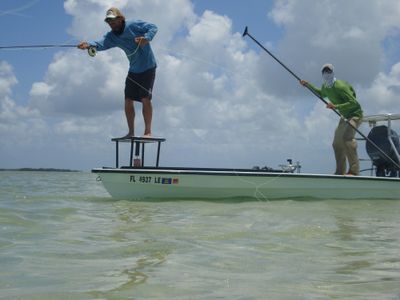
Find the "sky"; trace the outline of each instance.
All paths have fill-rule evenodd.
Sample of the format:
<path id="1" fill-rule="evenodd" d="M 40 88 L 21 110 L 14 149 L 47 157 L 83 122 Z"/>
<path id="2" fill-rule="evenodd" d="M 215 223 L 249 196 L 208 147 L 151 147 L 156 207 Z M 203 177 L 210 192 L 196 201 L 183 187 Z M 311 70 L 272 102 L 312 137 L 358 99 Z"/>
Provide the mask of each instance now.
<path id="1" fill-rule="evenodd" d="M 396 0 L 339 0 L 335 1 L 293 0 L 254 0 L 242 1 L 220 0 L 64 0 L 0 0 L 0 46 L 46 44 L 76 44 L 81 40 L 99 40 L 109 29 L 104 20 L 106 10 L 113 5 L 119 7 L 129 19 L 140 19 L 157 25 L 159 31 L 151 43 L 158 65 L 153 95 L 153 135 L 167 140 L 161 147 L 160 166 L 251 168 L 255 166 L 277 168 L 289 158 L 300 162 L 304 173 L 333 173 L 335 164 L 331 142 L 339 118 L 266 53 L 247 37 L 242 37 L 244 27 L 298 76 L 319 86 L 323 83 L 319 69 L 327 62 L 334 64 L 336 77 L 352 83 L 365 115 L 400 112 L 400 2 Z M 120 49 L 113 49 L 99 53 L 93 58 L 76 48 L 51 48 L 53 49 L 0 50 L 0 168 L 63 168 L 87 171 L 94 167 L 115 166 L 115 147 L 110 138 L 126 135 L 127 127 L 123 109 L 123 90 L 129 63 Z M 135 133 L 140 136 L 143 132 L 141 104 L 136 103 Z M 128 145 L 121 150 L 121 164 L 127 163 Z M 367 158 L 364 143 L 359 141 L 360 158 Z M 366 136 L 370 129 L 366 123 L 360 129 Z M 149 145 L 149 163 L 155 151 Z M 369 168 L 369 162 L 361 166 Z"/>

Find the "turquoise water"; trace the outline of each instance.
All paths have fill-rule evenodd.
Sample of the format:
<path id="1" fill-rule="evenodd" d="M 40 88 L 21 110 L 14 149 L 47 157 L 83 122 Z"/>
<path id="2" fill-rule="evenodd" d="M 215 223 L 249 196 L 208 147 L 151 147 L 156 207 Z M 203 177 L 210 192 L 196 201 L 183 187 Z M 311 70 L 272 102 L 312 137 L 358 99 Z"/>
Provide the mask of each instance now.
<path id="1" fill-rule="evenodd" d="M 112 200 L 92 173 L 10 172 L 0 172 L 0 299 L 252 299 L 400 299 L 400 201 L 373 201 L 369 200 L 343 201 L 334 200 L 314 201 L 265 201 L 220 203 L 200 201 L 136 202 Z"/>

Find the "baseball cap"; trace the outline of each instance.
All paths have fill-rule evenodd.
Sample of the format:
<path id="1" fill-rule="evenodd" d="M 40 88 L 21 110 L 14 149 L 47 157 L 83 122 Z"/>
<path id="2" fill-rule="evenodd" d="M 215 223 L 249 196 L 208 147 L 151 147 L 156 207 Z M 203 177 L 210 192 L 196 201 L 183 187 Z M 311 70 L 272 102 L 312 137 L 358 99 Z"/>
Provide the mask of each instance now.
<path id="1" fill-rule="evenodd" d="M 328 63 L 326 64 L 324 64 L 321 69 L 322 73 L 325 69 L 328 69 L 333 72 L 334 68 L 332 64 Z"/>
<path id="2" fill-rule="evenodd" d="M 114 19 L 119 17 L 125 19 L 124 15 L 123 15 L 119 9 L 115 7 L 111 7 L 111 8 L 107 10 L 105 20 L 106 21 L 110 19 Z"/>

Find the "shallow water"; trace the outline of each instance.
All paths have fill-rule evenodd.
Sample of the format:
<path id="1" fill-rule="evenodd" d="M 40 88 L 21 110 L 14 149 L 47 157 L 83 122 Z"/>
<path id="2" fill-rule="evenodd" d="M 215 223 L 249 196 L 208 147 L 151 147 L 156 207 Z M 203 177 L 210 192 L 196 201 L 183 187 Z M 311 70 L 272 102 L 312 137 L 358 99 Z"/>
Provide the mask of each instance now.
<path id="1" fill-rule="evenodd" d="M 400 299 L 400 201 L 370 200 L 340 201 L 336 200 L 304 201 L 283 200 L 279 201 L 223 202 L 188 201 L 148 202 L 116 201 L 111 199 L 92 173 L 0 172 L 0 299 L 396 299 Z"/>

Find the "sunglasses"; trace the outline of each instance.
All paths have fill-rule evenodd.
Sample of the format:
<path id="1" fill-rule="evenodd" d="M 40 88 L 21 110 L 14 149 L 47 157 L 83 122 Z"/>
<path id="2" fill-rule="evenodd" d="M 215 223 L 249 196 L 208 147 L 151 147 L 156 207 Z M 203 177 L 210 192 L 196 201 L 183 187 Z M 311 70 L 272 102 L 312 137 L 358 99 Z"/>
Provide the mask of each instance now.
<path id="1" fill-rule="evenodd" d="M 328 68 L 324 68 L 322 71 L 322 73 L 330 73 L 328 74 L 332 73 L 332 70 Z"/>
<path id="2" fill-rule="evenodd" d="M 105 22 L 109 24 L 111 23 L 115 23 L 119 18 L 117 17 L 115 18 L 109 18 L 105 19 Z"/>

